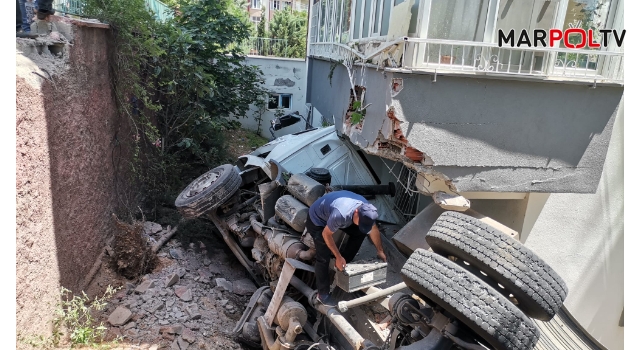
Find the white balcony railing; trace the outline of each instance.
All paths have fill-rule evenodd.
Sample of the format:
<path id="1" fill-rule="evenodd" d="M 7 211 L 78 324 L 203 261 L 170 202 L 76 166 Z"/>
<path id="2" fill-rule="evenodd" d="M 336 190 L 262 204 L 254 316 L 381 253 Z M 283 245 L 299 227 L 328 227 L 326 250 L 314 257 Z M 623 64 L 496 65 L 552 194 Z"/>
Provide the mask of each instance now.
<path id="1" fill-rule="evenodd" d="M 599 50 L 581 50 L 561 48 L 522 48 L 500 47 L 496 44 L 479 42 L 410 38 L 405 38 L 395 42 L 403 53 L 401 60 L 390 66 L 409 70 L 442 73 L 453 73 L 502 76 L 515 76 L 555 80 L 583 81 L 594 83 L 624 83 L 624 53 Z M 346 45 L 337 43 L 319 42 L 310 44 L 309 55 L 336 60 L 359 60 L 364 61 L 384 53 L 386 49 L 395 47 L 394 42 L 382 43 L 377 50 L 365 55 Z"/>
<path id="2" fill-rule="evenodd" d="M 403 68 L 409 69 L 446 71 L 485 74 L 513 75 L 603 82 L 623 82 L 624 52 L 617 52 L 598 50 L 581 50 L 562 48 L 522 48 L 500 47 L 496 44 L 477 42 L 406 38 L 407 54 L 403 61 Z"/>
<path id="3" fill-rule="evenodd" d="M 251 37 L 242 44 L 242 48 L 245 54 L 251 56 L 289 57 L 289 47 L 286 39 L 279 39 L 265 38 Z"/>

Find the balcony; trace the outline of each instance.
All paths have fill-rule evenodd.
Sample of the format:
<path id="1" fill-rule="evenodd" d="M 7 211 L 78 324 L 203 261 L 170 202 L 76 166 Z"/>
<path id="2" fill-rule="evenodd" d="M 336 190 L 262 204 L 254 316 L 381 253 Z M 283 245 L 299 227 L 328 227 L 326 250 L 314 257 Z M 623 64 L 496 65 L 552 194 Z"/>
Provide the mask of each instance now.
<path id="1" fill-rule="evenodd" d="M 376 0 L 318 0 L 313 4 L 311 18 L 309 56 L 345 62 L 369 62 L 389 70 L 403 72 L 425 72 L 439 74 L 477 75 L 526 79 L 578 82 L 593 84 L 603 83 L 620 85 L 624 84 L 624 55 L 622 47 L 575 50 L 557 43 L 555 47 L 499 47 L 497 40 L 498 28 L 507 31 L 515 29 L 516 37 L 523 29 L 533 33 L 533 29 L 568 28 L 575 27 L 603 29 L 604 28 L 623 29 L 623 2 L 614 0 L 546 0 L 524 1 L 502 0 L 426 0 L 406 1 Z M 602 42 L 602 37 L 595 37 L 596 41 Z M 615 41 L 610 37 L 608 43 Z"/>
<path id="2" fill-rule="evenodd" d="M 258 56 L 275 57 L 290 58 L 290 50 L 286 39 L 261 38 L 257 37 L 249 37 L 241 46 L 243 52 L 249 56 Z"/>

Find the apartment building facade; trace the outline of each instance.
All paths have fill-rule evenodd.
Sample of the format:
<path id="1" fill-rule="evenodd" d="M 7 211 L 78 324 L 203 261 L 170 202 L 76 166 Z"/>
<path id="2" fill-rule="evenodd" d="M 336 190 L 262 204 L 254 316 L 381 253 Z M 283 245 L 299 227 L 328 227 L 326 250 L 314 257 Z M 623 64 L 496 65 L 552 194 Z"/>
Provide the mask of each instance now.
<path id="1" fill-rule="evenodd" d="M 569 284 L 570 292 L 564 306 L 591 337 L 609 349 L 623 349 L 623 282 L 622 149 L 624 74 L 624 45 L 577 49 L 566 47 L 562 41 L 546 47 L 501 47 L 498 42 L 499 30 L 532 33 L 537 29 L 593 29 L 597 43 L 604 40 L 598 29 L 624 30 L 623 0 L 314 0 L 310 6 L 307 71 L 307 103 L 327 120 L 334 120 L 339 135 L 363 151 L 383 183 L 388 180 L 406 183 L 405 190 L 418 192 L 423 201 L 402 209 L 408 219 L 424 207 L 431 194 L 439 191 L 468 198 L 473 208 L 520 232 L 520 239 L 555 268 Z M 609 33 L 609 44 L 616 39 Z"/>
<path id="2" fill-rule="evenodd" d="M 264 8 L 265 14 L 265 18 L 267 22 L 273 18 L 275 11 L 284 10 L 291 10 L 307 12 L 309 5 L 309 0 L 248 0 L 247 10 L 251 20 L 256 26 L 260 21 Z"/>

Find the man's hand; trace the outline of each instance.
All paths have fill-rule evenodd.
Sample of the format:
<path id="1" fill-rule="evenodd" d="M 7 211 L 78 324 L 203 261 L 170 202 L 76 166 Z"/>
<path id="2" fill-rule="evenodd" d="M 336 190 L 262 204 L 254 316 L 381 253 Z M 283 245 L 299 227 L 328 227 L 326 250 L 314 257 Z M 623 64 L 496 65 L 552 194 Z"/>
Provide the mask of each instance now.
<path id="1" fill-rule="evenodd" d="M 382 259 L 385 262 L 387 262 L 387 258 L 383 250 L 379 250 L 377 253 L 378 258 Z"/>
<path id="2" fill-rule="evenodd" d="M 340 271 L 343 271 L 346 266 L 346 261 L 342 256 L 338 256 L 337 258 L 336 256 L 335 265 L 336 269 Z"/>

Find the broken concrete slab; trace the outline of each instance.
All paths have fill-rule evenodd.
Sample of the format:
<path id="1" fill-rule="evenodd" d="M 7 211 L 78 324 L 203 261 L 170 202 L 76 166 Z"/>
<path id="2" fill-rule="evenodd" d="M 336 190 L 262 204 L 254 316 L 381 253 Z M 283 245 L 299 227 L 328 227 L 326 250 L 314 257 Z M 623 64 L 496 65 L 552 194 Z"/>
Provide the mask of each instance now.
<path id="1" fill-rule="evenodd" d="M 140 284 L 135 290 L 136 293 L 140 294 L 144 293 L 150 288 L 154 287 L 155 285 L 155 281 L 151 280 L 147 280 Z"/>
<path id="2" fill-rule="evenodd" d="M 123 325 L 129 321 L 132 317 L 132 312 L 128 309 L 127 308 L 122 306 L 118 306 L 111 314 L 107 320 L 111 325 L 115 326 L 119 326 Z"/>
<path id="3" fill-rule="evenodd" d="M 124 327 L 124 329 L 125 331 L 129 329 L 134 328 L 137 326 L 136 322 L 131 322 L 127 323 Z"/>
<path id="4" fill-rule="evenodd" d="M 187 350 L 188 346 L 189 348 L 189 343 L 188 343 L 183 339 L 180 337 L 176 339 L 178 344 L 180 348 L 180 350 Z"/>
<path id="5" fill-rule="evenodd" d="M 165 287 L 170 287 L 174 285 L 178 282 L 180 278 L 179 275 L 174 273 L 167 277 L 165 281 Z"/>
<path id="6" fill-rule="evenodd" d="M 216 287 L 220 287 L 227 291 L 232 292 L 233 290 L 233 284 L 225 279 L 223 278 L 217 278 L 215 279 L 216 283 Z"/>
<path id="7" fill-rule="evenodd" d="M 187 306 L 186 310 L 190 320 L 197 320 L 201 318 L 202 316 L 198 309 L 198 306 L 196 305 L 189 305 L 191 306 Z"/>
<path id="8" fill-rule="evenodd" d="M 184 259 L 184 255 L 181 250 L 177 249 L 171 249 L 170 248 L 169 253 L 173 259 L 182 260 Z"/>
<path id="9" fill-rule="evenodd" d="M 182 325 L 171 325 L 173 326 L 168 326 L 160 327 L 159 329 L 159 333 L 162 333 L 175 334 L 179 335 L 183 332 L 184 328 Z"/>
<path id="10" fill-rule="evenodd" d="M 191 344 L 195 342 L 196 340 L 196 335 L 192 330 L 186 329 L 185 329 L 181 335 L 182 339 Z"/>
<path id="11" fill-rule="evenodd" d="M 164 303 L 160 301 L 153 301 L 155 302 L 147 303 L 144 308 L 144 309 L 150 313 L 154 313 L 159 310 L 160 310 L 164 307 Z"/>
<path id="12" fill-rule="evenodd" d="M 188 302 L 192 300 L 192 294 L 191 289 L 185 286 L 177 286 L 174 291 L 176 295 L 177 296 L 182 300 Z"/>
<path id="13" fill-rule="evenodd" d="M 199 269 L 198 272 L 200 279 L 200 280 L 204 281 L 209 282 L 210 280 L 213 276 L 208 270 L 203 269 Z"/>
<path id="14" fill-rule="evenodd" d="M 463 212 L 470 208 L 470 201 L 462 196 L 443 192 L 441 191 L 436 191 L 432 196 L 434 202 L 444 209 L 447 210 L 451 210 Z"/>
<path id="15" fill-rule="evenodd" d="M 253 295 L 257 288 L 254 284 L 253 282 L 248 279 L 242 279 L 233 282 L 233 291 L 235 294 L 244 295 Z"/>
<path id="16" fill-rule="evenodd" d="M 143 230 L 145 234 L 149 235 L 153 235 L 163 230 L 161 225 L 154 222 L 146 221 L 143 225 Z"/>

